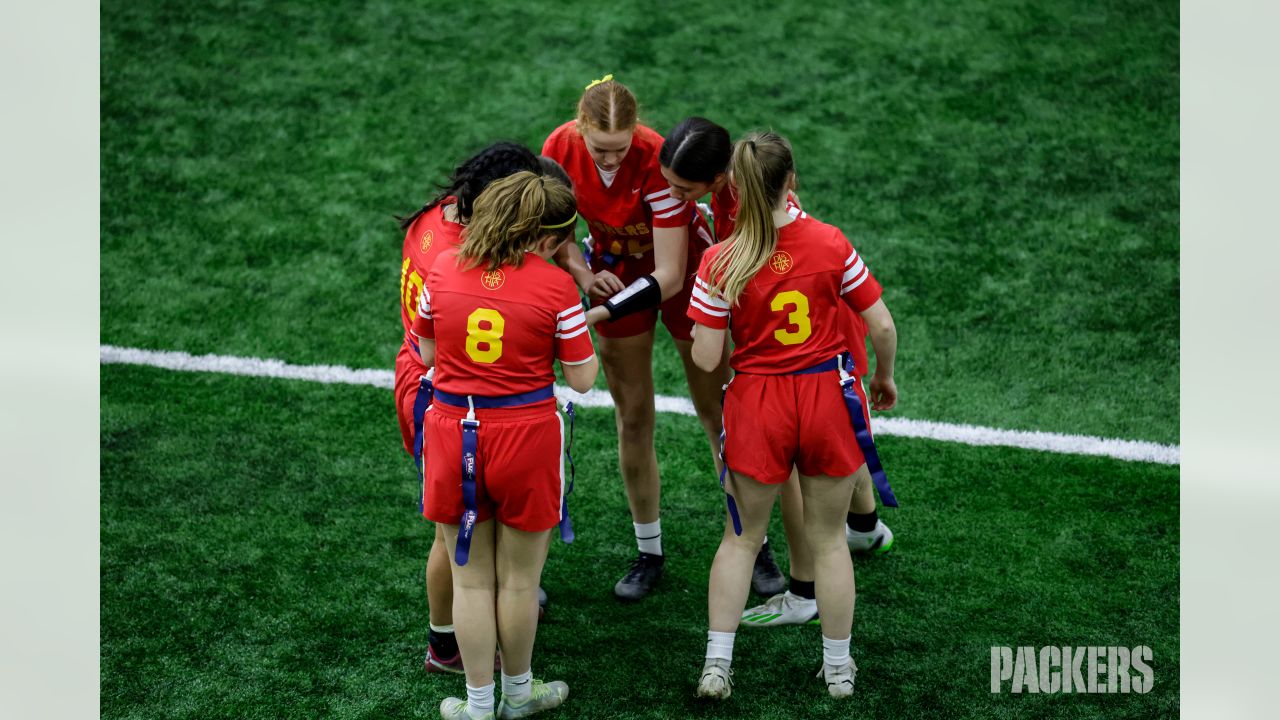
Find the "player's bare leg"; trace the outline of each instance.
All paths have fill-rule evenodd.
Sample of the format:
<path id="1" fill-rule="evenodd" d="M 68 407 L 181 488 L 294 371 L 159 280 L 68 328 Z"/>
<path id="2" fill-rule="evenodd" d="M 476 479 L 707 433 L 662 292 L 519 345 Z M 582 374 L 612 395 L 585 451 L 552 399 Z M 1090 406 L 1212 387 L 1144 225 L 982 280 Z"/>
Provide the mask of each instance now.
<path id="1" fill-rule="evenodd" d="M 780 501 L 784 530 L 788 542 L 789 564 L 789 574 L 792 579 L 807 582 L 815 581 L 813 556 L 803 535 L 804 517 L 804 504 L 799 482 L 798 472 L 793 468 L 791 476 L 783 486 L 780 495 Z"/>
<path id="2" fill-rule="evenodd" d="M 538 588 L 549 545 L 550 531 L 531 533 L 499 524 L 497 530 L 496 572 L 497 578 L 497 633 L 503 656 L 502 682 L 503 698 L 498 713 L 499 717 L 520 717 L 556 707 L 568 696 L 567 684 L 557 681 L 545 683 L 532 677 L 531 660 L 538 622 Z"/>
<path id="3" fill-rule="evenodd" d="M 782 487 L 780 499 L 784 530 L 788 541 L 789 567 L 789 583 L 786 591 L 772 595 L 762 604 L 749 608 L 742 613 L 742 623 L 747 626 L 764 627 L 817 623 L 818 609 L 816 599 L 813 557 L 803 532 L 803 503 L 797 471 L 793 468 L 791 476 Z"/>
<path id="4" fill-rule="evenodd" d="M 852 562 L 844 540 L 845 516 L 855 489 L 855 482 L 871 482 L 864 465 L 855 475 L 841 478 L 824 476 L 799 476 L 803 503 L 803 534 L 814 560 L 816 596 L 822 630 L 824 663 L 820 675 L 824 675 L 829 693 L 836 697 L 846 697 L 852 693 L 855 668 L 849 650 L 852 622 L 856 597 Z"/>
<path id="5" fill-rule="evenodd" d="M 640 523 L 653 522 L 659 518 L 660 483 L 653 439 L 655 418 L 652 366 L 653 330 L 643 334 L 625 338 L 598 338 L 598 348 L 609 390 L 615 405 L 615 418 L 619 440 L 619 460 L 633 521 Z"/>
<path id="6" fill-rule="evenodd" d="M 730 346 L 726 342 L 720 365 L 712 372 L 704 372 L 692 361 L 692 341 L 673 340 L 683 363 L 692 402 L 709 444 L 717 475 L 722 471 L 722 463 L 720 456 L 720 436 L 722 429 L 723 394 L 725 385 L 729 380 L 729 366 Z M 752 589 L 758 594 L 770 596 L 780 592 L 785 586 L 783 577 L 774 557 L 766 536 L 756 556 L 752 577 Z"/>
<path id="7" fill-rule="evenodd" d="M 726 490 L 734 497 L 742 528 L 742 535 L 735 534 L 731 517 L 726 517 L 724 532 L 710 571 L 708 594 L 709 629 L 707 651 L 697 691 L 697 696 L 718 699 L 727 698 L 731 693 L 731 672 L 732 652 L 737 628 L 750 588 L 750 581 L 756 555 L 764 536 L 779 486 L 762 484 L 748 477 L 730 472 L 726 480 Z"/>
<path id="8" fill-rule="evenodd" d="M 731 518 L 726 517 L 725 529 L 710 572 L 708 604 L 710 630 L 720 632 L 735 632 L 749 592 L 749 581 L 757 549 L 766 531 L 773 504 L 779 491 L 779 485 L 766 485 L 744 475 L 731 472 L 726 479 L 726 490 L 734 496 L 742 527 L 742 535 L 735 534 Z"/>
<path id="9" fill-rule="evenodd" d="M 458 642 L 464 663 L 468 697 L 467 702 L 475 715 L 494 710 L 494 657 L 497 646 L 496 607 L 495 520 L 491 519 L 476 524 L 472 535 L 467 565 L 458 566 L 455 557 L 459 526 L 455 525 L 442 525 L 453 577 L 454 597 L 453 613 Z M 461 701 L 456 698 L 447 698 L 442 706 L 449 705 L 456 707 Z"/>
<path id="10" fill-rule="evenodd" d="M 531 533 L 512 528 L 499 523 L 496 530 L 497 542 L 496 560 L 497 600 L 496 612 L 498 636 L 503 655 L 504 671 L 517 675 L 529 671 L 538 618 L 538 586 L 549 548 L 550 531 Z"/>
<path id="11" fill-rule="evenodd" d="M 663 556 L 659 515 L 660 499 L 660 483 L 654 440 L 655 409 L 652 364 L 653 330 L 643 334 L 625 338 L 598 337 L 598 349 L 608 386 L 615 405 L 615 418 L 619 441 L 619 463 L 636 532 L 639 555 L 625 576 L 615 585 L 614 592 L 620 599 L 637 600 L 647 595 L 662 574 Z"/>
<path id="12" fill-rule="evenodd" d="M 425 568 L 425 577 L 429 616 L 429 644 L 424 666 L 428 672 L 462 672 L 462 664 L 454 632 L 452 607 L 453 599 L 452 573 L 441 524 L 436 523 L 433 540 Z"/>

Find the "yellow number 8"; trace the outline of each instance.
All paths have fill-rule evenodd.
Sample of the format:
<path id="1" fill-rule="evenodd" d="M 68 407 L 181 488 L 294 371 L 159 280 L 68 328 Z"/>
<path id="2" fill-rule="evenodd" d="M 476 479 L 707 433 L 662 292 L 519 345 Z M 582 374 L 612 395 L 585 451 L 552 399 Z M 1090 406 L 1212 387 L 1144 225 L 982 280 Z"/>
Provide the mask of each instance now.
<path id="1" fill-rule="evenodd" d="M 466 348 L 466 352 L 473 361 L 487 364 L 495 362 L 502 354 L 502 338 L 505 325 L 504 318 L 495 310 L 487 308 L 478 308 L 468 316 Z M 482 327 L 480 323 L 487 323 L 489 327 Z"/>
<path id="2" fill-rule="evenodd" d="M 795 308 L 788 313 L 787 320 L 789 325 L 787 329 L 775 330 L 774 336 L 781 344 L 788 345 L 800 344 L 810 337 L 812 331 L 809 316 L 809 305 L 808 298 L 797 290 L 780 292 L 771 300 L 770 309 L 775 312 L 787 311 L 788 305 Z M 789 326 L 794 326 L 796 330 L 791 330 Z"/>

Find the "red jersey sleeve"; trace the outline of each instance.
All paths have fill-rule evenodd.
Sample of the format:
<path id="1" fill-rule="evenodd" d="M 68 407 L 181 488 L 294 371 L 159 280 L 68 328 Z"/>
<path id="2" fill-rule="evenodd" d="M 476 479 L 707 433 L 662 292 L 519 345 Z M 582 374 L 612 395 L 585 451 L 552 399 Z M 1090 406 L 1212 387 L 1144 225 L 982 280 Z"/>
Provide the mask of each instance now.
<path id="1" fill-rule="evenodd" d="M 874 277 L 857 251 L 850 247 L 850 253 L 844 263 L 844 270 L 841 283 L 840 294 L 845 303 L 857 312 L 861 313 L 876 303 L 882 295 L 882 287 Z M 847 241 L 841 233 L 841 240 Z"/>
<path id="2" fill-rule="evenodd" d="M 434 325 L 431 310 L 431 302 L 430 293 L 425 284 L 419 294 L 418 308 L 412 325 L 411 332 L 420 339 L 435 339 Z"/>
<path id="3" fill-rule="evenodd" d="M 709 269 L 712 258 L 716 255 L 715 249 L 722 246 L 716 246 L 703 254 L 695 279 L 687 314 L 695 323 L 716 329 L 726 329 L 729 323 L 730 306 L 723 298 L 713 297 L 709 291 Z"/>
<path id="4" fill-rule="evenodd" d="M 583 364 L 594 357 L 594 350 L 581 301 L 572 280 L 564 284 L 557 307 L 555 338 L 555 356 L 563 365 L 574 365 Z"/>

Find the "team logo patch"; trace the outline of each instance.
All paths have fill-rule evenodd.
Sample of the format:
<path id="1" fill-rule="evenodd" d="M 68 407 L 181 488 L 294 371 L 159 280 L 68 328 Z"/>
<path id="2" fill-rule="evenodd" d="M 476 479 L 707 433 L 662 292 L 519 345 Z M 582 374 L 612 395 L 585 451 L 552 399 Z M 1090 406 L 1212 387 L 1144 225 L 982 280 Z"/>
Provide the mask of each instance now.
<path id="1" fill-rule="evenodd" d="M 782 251 L 778 251 L 773 254 L 767 263 L 770 269 L 777 274 L 785 274 L 791 270 L 794 265 L 792 257 L 786 252 Z"/>
<path id="2" fill-rule="evenodd" d="M 421 251 L 425 252 L 428 251 L 431 246 L 433 239 L 433 233 L 431 230 L 427 230 L 422 237 L 421 242 Z"/>
<path id="3" fill-rule="evenodd" d="M 488 290 L 494 291 L 502 287 L 505 282 L 505 274 L 500 269 L 491 271 L 484 272 L 481 277 L 481 282 L 484 288 Z"/>

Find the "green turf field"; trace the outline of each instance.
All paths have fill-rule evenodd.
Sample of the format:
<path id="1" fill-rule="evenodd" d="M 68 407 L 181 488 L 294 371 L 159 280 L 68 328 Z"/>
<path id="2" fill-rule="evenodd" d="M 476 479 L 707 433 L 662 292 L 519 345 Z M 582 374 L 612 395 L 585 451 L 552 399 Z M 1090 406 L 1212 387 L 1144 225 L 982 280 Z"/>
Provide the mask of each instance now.
<path id="1" fill-rule="evenodd" d="M 684 3 L 677 12 L 601 3 L 104 3 L 101 12 L 101 341 L 113 345 L 389 369 L 400 340 L 397 304 L 401 236 L 391 216 L 414 209 L 457 161 L 496 138 L 534 146 L 572 111 L 583 84 L 610 71 L 638 94 L 644 120 L 662 133 L 683 116 L 702 113 L 737 133 L 772 126 L 794 142 L 805 209 L 843 228 L 880 278 L 899 328 L 900 417 L 1178 443 L 1178 7 L 1171 2 L 914 2 Z M 1165 717 L 1178 711 L 1178 468 L 883 437 L 881 451 L 905 507 L 887 514 L 899 541 L 890 556 L 860 561 L 854 656 L 861 667 L 855 701 L 840 707 L 820 699 L 814 627 L 740 634 L 735 697 L 722 709 L 692 702 L 705 636 L 705 580 L 722 516 L 709 456 L 693 418 L 659 416 L 668 576 L 662 593 L 636 608 L 619 607 L 608 592 L 633 551 L 608 411 L 585 411 L 578 435 L 577 544 L 553 549 L 546 576 L 554 612 L 540 632 L 536 669 L 574 688 L 561 717 Z M 421 673 L 425 615 L 420 572 L 430 533 L 414 516 L 417 488 L 383 389 L 102 367 L 102 713 L 109 718 L 426 717 L 463 683 Z M 1147 696 L 1020 696 L 989 693 L 990 645 L 1151 645 L 1157 685 Z M 678 359 L 661 343 L 655 361 L 659 393 L 684 394 Z"/>

